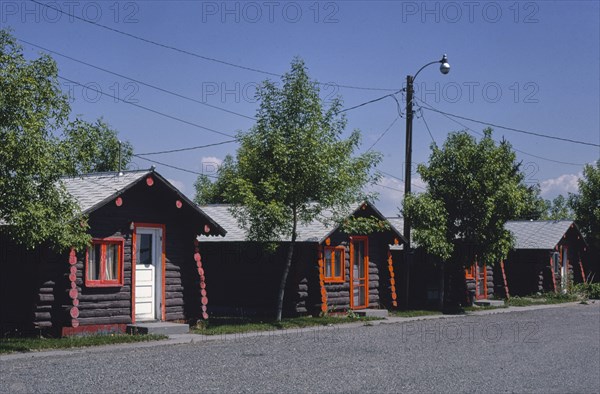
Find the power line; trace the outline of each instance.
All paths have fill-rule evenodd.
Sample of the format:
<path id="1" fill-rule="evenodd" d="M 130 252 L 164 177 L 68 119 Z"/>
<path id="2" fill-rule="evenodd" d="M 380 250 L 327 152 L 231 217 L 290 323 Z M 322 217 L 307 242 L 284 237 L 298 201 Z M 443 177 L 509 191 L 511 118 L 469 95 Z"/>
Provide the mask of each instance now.
<path id="1" fill-rule="evenodd" d="M 172 153 L 199 149 L 204 148 L 221 145 L 237 142 L 239 141 L 235 138 L 234 140 L 230 140 L 217 143 L 210 144 L 192 147 L 169 150 L 154 152 L 142 153 L 138 153 L 137 156 L 142 156 L 155 155 Z"/>
<path id="2" fill-rule="evenodd" d="M 385 135 L 397 121 L 399 118 L 399 116 L 397 116 L 393 121 L 380 135 L 372 145 L 368 148 L 366 152 L 369 152 Z"/>
<path id="3" fill-rule="evenodd" d="M 400 192 L 403 192 L 403 190 L 396 188 L 384 185 L 380 183 L 375 183 L 376 186 L 378 186 L 388 189 Z"/>
<path id="4" fill-rule="evenodd" d="M 432 111 L 437 112 L 444 115 L 485 125 L 516 132 L 540 137 L 550 139 L 556 140 L 589 146 L 600 147 L 600 144 L 593 143 L 577 140 L 543 134 L 499 125 L 490 122 L 482 121 L 462 116 L 449 113 L 439 110 L 429 107 L 431 108 L 424 108 Z M 423 102 L 423 101 L 417 98 L 417 100 Z"/>
<path id="5" fill-rule="evenodd" d="M 378 171 L 382 173 L 382 174 L 387 175 L 391 177 L 401 181 L 404 182 L 404 179 L 400 177 L 394 175 L 390 173 L 385 172 L 381 170 Z M 411 181 L 411 185 L 418 188 L 425 190 L 427 189 L 423 187 L 412 182 Z M 403 192 L 403 190 L 399 190 L 398 188 L 398 190 Z"/>
<path id="6" fill-rule="evenodd" d="M 277 77 L 282 77 L 282 75 L 272 72 L 256 68 L 241 65 L 218 59 L 210 57 L 162 43 L 142 37 L 117 29 L 74 15 L 63 10 L 40 2 L 36 0 L 29 0 L 32 2 L 39 5 L 53 10 L 62 14 L 81 21 L 134 39 L 187 55 L 236 68 Z M 356 86 L 317 82 L 315 83 L 322 85 L 329 86 L 333 85 L 342 88 L 362 90 L 383 91 L 393 91 L 396 89 L 382 88 L 360 87 Z"/>
<path id="7" fill-rule="evenodd" d="M 543 160 L 560 164 L 571 165 L 580 167 L 586 164 L 578 163 L 566 162 L 547 158 L 542 156 L 537 155 L 517 149 L 513 147 L 513 150 L 520 153 Z M 453 118 L 447 115 L 442 113 L 439 110 L 434 112 L 438 112 L 450 120 L 461 126 L 463 129 L 471 132 L 480 136 L 483 136 L 483 134 L 477 131 L 472 129 L 464 124 Z M 417 98 L 421 102 L 428 107 L 424 108 L 433 110 L 434 108 L 429 104 L 424 101 Z"/>
<path id="8" fill-rule="evenodd" d="M 420 117 L 423 121 L 430 136 L 432 141 L 436 146 L 437 144 L 434 137 L 433 136 L 431 131 L 425 118 L 424 112 L 422 110 L 423 108 L 419 106 L 419 112 L 421 115 Z"/>
<path id="9" fill-rule="evenodd" d="M 137 154 L 133 154 L 133 156 L 146 161 L 150 162 L 170 168 L 189 173 L 197 175 L 205 175 L 209 177 L 215 178 L 219 178 L 217 176 L 204 174 L 200 172 L 195 171 L 179 167 L 162 162 L 161 162 L 143 157 Z"/>
<path id="10" fill-rule="evenodd" d="M 25 40 L 19 39 L 22 42 L 31 46 L 41 49 L 45 51 L 65 58 L 70 60 L 96 69 L 131 81 L 174 96 L 190 101 L 212 108 L 235 115 L 252 120 L 256 120 L 256 118 L 249 116 L 217 106 L 209 104 L 193 98 L 159 87 L 133 78 L 86 62 L 52 50 L 43 47 L 29 42 Z"/>
<path id="11" fill-rule="evenodd" d="M 110 97 L 121 102 L 125 103 L 168 118 L 189 125 L 211 132 L 233 138 L 236 136 L 206 127 L 196 123 L 188 121 L 182 119 L 159 111 L 137 104 L 120 98 L 89 86 L 86 86 L 80 83 L 67 78 L 63 77 L 59 75 L 58 78 L 73 83 L 82 87 L 93 91 L 105 96 Z"/>
<path id="12" fill-rule="evenodd" d="M 341 113 L 349 111 L 369 104 L 382 100 L 388 97 L 392 97 L 396 102 L 399 109 L 399 104 L 397 100 L 394 95 L 399 93 L 403 91 L 405 89 L 400 89 L 391 94 L 388 94 L 372 100 L 356 105 L 352 107 L 348 108 L 338 111 L 338 113 Z"/>

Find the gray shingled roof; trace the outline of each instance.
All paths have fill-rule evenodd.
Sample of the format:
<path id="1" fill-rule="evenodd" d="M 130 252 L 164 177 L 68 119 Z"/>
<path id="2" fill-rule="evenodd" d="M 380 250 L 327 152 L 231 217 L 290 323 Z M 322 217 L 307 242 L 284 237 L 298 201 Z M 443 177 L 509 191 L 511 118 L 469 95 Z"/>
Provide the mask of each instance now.
<path id="1" fill-rule="evenodd" d="M 141 178 L 152 172 L 152 170 L 141 170 L 137 171 L 128 171 L 124 172 L 119 176 L 116 172 L 106 173 L 99 173 L 61 178 L 61 181 L 65 187 L 66 191 L 76 200 L 82 213 L 88 213 L 106 202 L 130 187 L 134 184 Z"/>
<path id="2" fill-rule="evenodd" d="M 569 220 L 563 220 L 559 221 L 510 221 L 506 223 L 505 228 L 513 233 L 515 240 L 515 249 L 553 249 L 559 242 L 563 236 L 574 222 Z"/>
<path id="3" fill-rule="evenodd" d="M 208 237 L 202 235 L 197 238 L 203 242 L 220 242 L 224 241 L 235 242 L 241 242 L 246 241 L 246 232 L 239 224 L 236 218 L 229 212 L 230 205 L 226 204 L 216 204 L 212 205 L 205 205 L 200 207 L 204 212 L 222 226 L 228 232 L 224 238 Z M 320 220 L 315 220 L 308 224 L 299 226 L 298 233 L 297 242 L 316 242 L 321 243 L 332 233 L 339 227 L 332 219 L 333 215 L 331 211 L 324 211 L 323 216 L 327 224 L 323 224 Z M 363 205 L 360 204 L 350 210 L 349 216 L 358 210 Z M 376 208 L 370 205 L 381 218 L 385 219 Z M 396 231 L 401 238 L 400 233 Z"/>
<path id="4" fill-rule="evenodd" d="M 218 235 L 224 235 L 225 231 L 222 226 L 203 211 L 163 177 L 152 169 L 147 170 L 126 171 L 119 174 L 115 172 L 87 174 L 74 177 L 65 177 L 60 179 L 65 187 L 66 191 L 75 199 L 82 213 L 89 213 L 104 205 L 126 191 L 148 175 L 152 174 L 155 179 L 158 179 L 165 183 L 173 192 L 177 194 L 182 201 L 190 206 L 207 220 Z M 0 225 L 7 224 L 0 220 Z M 217 238 L 213 234 L 210 238 Z"/>
<path id="5" fill-rule="evenodd" d="M 386 219 L 390 224 L 393 230 L 395 230 L 397 233 L 402 234 L 404 230 L 404 222 L 402 217 L 387 217 Z M 390 249 L 393 250 L 404 250 L 404 244 L 399 244 L 401 245 L 390 245 Z M 415 240 L 411 240 L 411 248 L 415 248 L 419 246 L 413 241 Z"/>
<path id="6" fill-rule="evenodd" d="M 84 175 L 75 177 L 63 178 L 62 181 L 70 195 L 76 200 L 82 212 L 86 213 L 93 210 L 97 207 L 104 204 L 106 200 L 110 200 L 116 195 L 121 193 L 133 185 L 139 180 L 153 171 L 149 170 L 142 170 L 140 171 L 133 171 L 123 172 L 121 176 L 116 173 L 103 173 Z"/>
<path id="7" fill-rule="evenodd" d="M 202 235 L 197 238 L 204 242 L 208 241 L 217 242 L 225 241 L 234 242 L 241 242 L 246 240 L 246 231 L 239 225 L 237 220 L 231 213 L 229 209 L 232 205 L 224 204 L 217 204 L 213 205 L 205 205 L 200 207 L 204 212 L 223 227 L 228 232 L 224 238 L 208 237 Z M 297 242 L 320 242 L 337 227 L 335 224 L 325 225 L 318 220 L 315 220 L 307 225 L 299 225 L 298 232 Z M 328 212 L 323 217 L 329 218 Z"/>
<path id="8" fill-rule="evenodd" d="M 574 222 L 569 220 L 555 221 L 541 221 L 509 221 L 505 224 L 505 228 L 511 232 L 515 239 L 514 249 L 553 249 Z M 403 231 L 403 218 L 398 217 L 387 218 L 391 225 L 399 231 Z"/>

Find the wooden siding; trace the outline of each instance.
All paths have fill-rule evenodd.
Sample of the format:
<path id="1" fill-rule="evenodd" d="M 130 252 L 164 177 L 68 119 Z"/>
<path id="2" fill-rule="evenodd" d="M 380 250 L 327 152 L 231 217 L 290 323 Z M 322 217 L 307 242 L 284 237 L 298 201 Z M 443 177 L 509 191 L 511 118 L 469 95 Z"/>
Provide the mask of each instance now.
<path id="1" fill-rule="evenodd" d="M 218 315 L 274 315 L 278 291 L 289 244 L 282 242 L 274 252 L 268 252 L 260 243 L 246 242 L 200 242 L 200 249 L 203 250 L 202 259 L 206 275 L 206 285 L 209 296 L 211 313 Z M 318 290 L 318 270 L 309 263 L 317 260 L 317 247 L 313 244 L 299 243 L 295 245 L 293 262 L 288 278 L 284 299 L 284 311 L 286 315 L 313 313 L 318 306 L 318 301 L 311 294 Z"/>
<path id="2" fill-rule="evenodd" d="M 69 313 L 63 307 L 67 300 L 67 276 L 64 267 L 68 266 L 68 255 L 60 255 L 53 253 L 47 248 L 38 248 L 34 250 L 27 250 L 9 240 L 7 236 L 0 234 L 0 268 L 2 272 L 0 276 L 0 334 L 8 334 L 17 330 L 23 333 L 34 333 L 42 331 L 49 331 L 54 326 L 64 323 Z"/>

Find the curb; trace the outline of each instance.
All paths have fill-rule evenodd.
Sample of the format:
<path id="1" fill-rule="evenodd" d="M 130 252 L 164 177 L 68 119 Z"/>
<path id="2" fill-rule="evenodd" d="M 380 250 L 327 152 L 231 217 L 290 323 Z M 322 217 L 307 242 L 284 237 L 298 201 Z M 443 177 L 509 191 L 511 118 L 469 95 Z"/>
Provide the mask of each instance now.
<path id="1" fill-rule="evenodd" d="M 505 313 L 524 312 L 581 305 L 581 302 L 569 302 L 565 303 L 501 308 L 477 311 L 454 315 L 430 315 L 411 317 L 389 317 L 384 320 L 376 320 L 364 322 L 349 323 L 293 329 L 280 329 L 269 331 L 257 331 L 233 334 L 213 335 L 191 334 L 178 334 L 170 335 L 168 339 L 155 341 L 98 346 L 71 349 L 67 350 L 56 350 L 0 355 L 0 361 L 38 358 L 43 357 L 64 356 L 88 353 L 117 351 L 127 349 L 140 349 L 153 347 L 173 345 L 194 344 L 206 342 L 231 341 L 257 337 L 277 337 L 287 335 L 308 335 L 326 330 L 332 330 L 347 329 L 365 326 L 377 326 L 383 324 L 399 324 L 425 320 L 463 318 L 481 315 L 488 315 Z M 596 300 L 590 300 L 586 306 L 600 307 L 600 302 Z"/>

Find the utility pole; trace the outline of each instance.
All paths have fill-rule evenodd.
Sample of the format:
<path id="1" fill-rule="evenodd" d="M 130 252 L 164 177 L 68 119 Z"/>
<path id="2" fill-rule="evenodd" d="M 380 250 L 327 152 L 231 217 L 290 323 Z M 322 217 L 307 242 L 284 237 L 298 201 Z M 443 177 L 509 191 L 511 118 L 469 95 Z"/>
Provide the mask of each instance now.
<path id="1" fill-rule="evenodd" d="M 449 73 L 450 67 L 447 61 L 447 56 L 444 54 L 441 60 L 431 62 L 424 65 L 416 72 L 414 76 L 407 75 L 406 98 L 406 138 L 405 157 L 404 200 L 411 193 L 412 149 L 413 104 L 414 86 L 414 81 L 419 73 L 426 67 L 432 64 L 441 63 L 440 68 L 440 72 L 445 75 Z M 404 227 L 403 232 L 407 242 L 405 246 L 405 307 L 408 308 L 409 304 L 409 283 L 410 267 L 412 263 L 413 252 L 411 246 L 411 223 L 405 215 L 404 220 Z"/>

